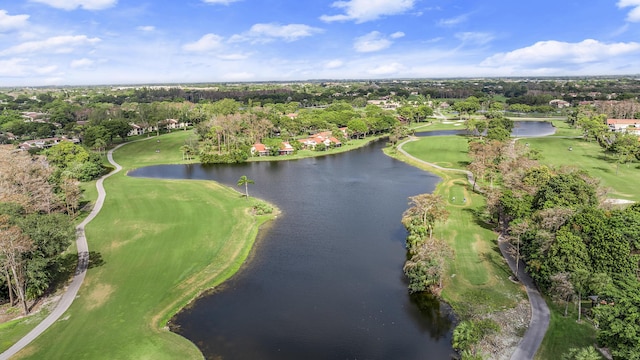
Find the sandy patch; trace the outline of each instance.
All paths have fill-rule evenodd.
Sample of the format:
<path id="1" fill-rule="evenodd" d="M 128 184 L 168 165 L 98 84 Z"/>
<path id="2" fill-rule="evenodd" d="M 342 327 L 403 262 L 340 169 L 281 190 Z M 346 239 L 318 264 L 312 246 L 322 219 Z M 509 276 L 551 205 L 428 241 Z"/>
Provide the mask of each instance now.
<path id="1" fill-rule="evenodd" d="M 87 298 L 86 306 L 88 310 L 92 310 L 104 305 L 114 291 L 113 286 L 106 284 L 99 284 L 94 286 Z"/>

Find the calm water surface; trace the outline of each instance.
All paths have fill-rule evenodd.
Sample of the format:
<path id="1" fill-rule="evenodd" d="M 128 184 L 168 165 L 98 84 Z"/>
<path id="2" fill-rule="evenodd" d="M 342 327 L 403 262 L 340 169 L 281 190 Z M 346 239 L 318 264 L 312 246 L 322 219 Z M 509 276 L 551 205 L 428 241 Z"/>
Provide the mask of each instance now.
<path id="1" fill-rule="evenodd" d="M 172 320 L 174 330 L 197 344 L 207 358 L 242 359 L 449 359 L 453 353 L 450 342 L 453 323 L 447 307 L 425 296 L 409 297 L 402 269 L 406 254 L 404 246 L 405 231 L 400 222 L 409 196 L 432 191 L 440 179 L 382 154 L 383 141 L 351 152 L 324 157 L 282 162 L 265 162 L 204 167 L 199 165 L 175 165 L 147 167 L 131 172 L 131 176 L 190 179 L 211 179 L 235 187 L 239 177 L 245 175 L 256 182 L 249 187 L 250 194 L 277 204 L 284 213 L 261 232 L 250 260 L 238 274 L 213 293 L 202 297 Z"/>

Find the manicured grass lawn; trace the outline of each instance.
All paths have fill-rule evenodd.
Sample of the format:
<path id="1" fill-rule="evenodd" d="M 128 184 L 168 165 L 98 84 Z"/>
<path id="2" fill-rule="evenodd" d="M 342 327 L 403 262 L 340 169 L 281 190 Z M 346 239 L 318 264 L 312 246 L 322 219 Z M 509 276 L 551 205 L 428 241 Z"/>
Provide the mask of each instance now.
<path id="1" fill-rule="evenodd" d="M 42 310 L 30 316 L 13 320 L 5 323 L 0 324 L 0 353 L 5 351 L 30 331 L 48 315 L 49 311 Z"/>
<path id="2" fill-rule="evenodd" d="M 423 137 L 416 141 L 412 141 L 403 145 L 403 149 L 414 156 L 422 160 L 436 164 L 436 165 L 448 168 L 465 169 L 470 161 L 468 154 L 468 141 L 466 137 L 460 136 L 434 136 L 432 137 Z"/>
<path id="3" fill-rule="evenodd" d="M 446 223 L 436 228 L 437 236 L 448 241 L 455 254 L 455 259 L 449 263 L 449 272 L 442 295 L 444 299 L 455 308 L 459 315 L 478 314 L 491 312 L 506 308 L 514 307 L 525 296 L 520 287 L 508 279 L 511 273 L 497 246 L 497 234 L 477 220 L 476 214 L 484 205 L 484 197 L 472 192 L 465 175 L 449 175 L 438 187 L 436 192 L 447 199 L 449 204 L 447 208 L 450 214 Z"/>
<path id="4" fill-rule="evenodd" d="M 495 233 L 481 227 L 471 214 L 473 209 L 478 209 L 484 201 L 483 197 L 475 194 L 471 195 L 471 203 L 466 207 L 451 203 L 454 196 L 459 203 L 461 188 L 469 188 L 461 175 L 456 181 L 455 175 L 438 173 L 446 179 L 439 185 L 437 191 L 448 199 L 450 216 L 445 226 L 441 226 L 435 230 L 442 238 L 453 239 L 452 245 L 457 257 L 450 267 L 451 277 L 445 284 L 445 289 L 442 294 L 443 298 L 452 304 L 457 311 L 483 312 L 481 304 L 497 307 L 509 305 L 515 297 L 500 288 L 508 289 L 512 285 L 506 278 L 510 273 L 495 244 Z M 601 179 L 603 184 L 616 190 L 612 196 L 640 201 L 640 196 L 633 190 L 640 173 L 637 163 L 630 166 L 620 166 L 618 176 L 615 176 L 615 163 L 608 161 L 596 143 L 588 143 L 581 139 L 572 139 L 552 137 L 526 139 L 530 146 L 542 151 L 544 158 L 541 162 L 556 166 L 577 166 L 588 171 L 591 176 Z M 551 313 L 551 323 L 535 359 L 555 359 L 574 347 L 585 347 L 595 343 L 595 330 L 589 322 L 576 323 L 575 308 L 566 319 L 563 315 L 564 308 L 549 302 Z M 428 138 L 405 144 L 404 149 L 420 159 L 438 164 L 440 159 L 446 158 L 449 163 L 461 163 L 468 160 L 463 157 L 455 137 L 447 136 L 434 141 Z M 580 134 L 570 128 L 562 121 L 558 121 L 559 136 L 573 136 Z M 474 237 L 479 237 L 483 242 L 473 242 Z M 484 252 L 477 251 L 484 246 Z"/>
<path id="5" fill-rule="evenodd" d="M 595 141 L 589 142 L 581 139 L 548 137 L 543 138 L 531 138 L 526 140 L 531 148 L 540 150 L 543 156 L 542 163 L 552 166 L 573 166 L 584 170 L 592 177 L 600 180 L 602 186 L 612 189 L 608 197 L 640 201 L 640 194 L 637 190 L 637 185 L 640 178 L 640 164 L 636 162 L 627 165 L 621 164 L 616 175 L 616 164 L 614 159 L 604 153 L 602 148 Z"/>
<path id="6" fill-rule="evenodd" d="M 389 155 L 436 174 L 443 179 L 438 185 L 435 192 L 447 200 L 447 209 L 450 214 L 446 223 L 435 225 L 434 236 L 448 241 L 456 256 L 450 261 L 448 271 L 444 283 L 444 289 L 441 295 L 454 309 L 458 315 L 465 316 L 490 312 L 513 307 L 526 296 L 521 287 L 511 282 L 508 278 L 511 273 L 497 246 L 497 234 L 479 220 L 476 215 L 478 210 L 484 206 L 484 197 L 473 192 L 464 175 L 459 173 L 443 172 L 414 161 L 387 147 L 385 152 Z M 441 158 L 434 151 L 447 151 L 447 144 L 451 144 L 455 150 L 446 155 L 448 162 L 458 164 L 466 161 L 466 156 L 455 147 L 460 145 L 463 139 L 466 146 L 466 139 L 454 136 L 432 137 L 414 142 L 407 143 L 402 147 L 416 157 L 427 161 Z M 415 149 L 407 146 L 417 144 Z"/>
<path id="7" fill-rule="evenodd" d="M 582 348 L 596 344 L 596 332 L 594 328 L 588 321 L 584 320 L 580 323 L 577 323 L 577 311 L 572 305 L 568 306 L 570 310 L 567 317 L 564 317 L 564 305 L 558 305 L 553 303 L 547 299 L 551 312 L 550 324 L 542 343 L 540 349 L 536 354 L 536 360 L 558 359 L 571 348 Z"/>
<path id="8" fill-rule="evenodd" d="M 269 218 L 251 216 L 248 211 L 255 199 L 245 200 L 234 190 L 209 181 L 183 181 L 130 178 L 125 176 L 126 170 L 108 179 L 105 183 L 107 198 L 100 215 L 86 227 L 90 250 L 98 253 L 95 266 L 90 269 L 77 298 L 66 314 L 45 333 L 19 354 L 22 358 L 45 359 L 67 359 L 76 358 L 99 359 L 186 359 L 203 357 L 195 345 L 165 328 L 167 320 L 204 290 L 220 283 L 236 272 L 248 255 L 257 234 L 258 226 Z M 175 133 L 161 137 L 160 144 L 154 139 L 127 145 L 116 151 L 116 160 L 127 167 L 181 161 L 182 156 L 178 149 L 183 143 L 185 134 Z M 168 156 L 163 159 L 156 157 L 156 149 Z"/>
<path id="9" fill-rule="evenodd" d="M 550 122 L 554 125 L 555 129 L 556 127 L 556 132 L 552 136 L 556 137 L 559 136 L 573 136 L 578 137 L 583 135 L 582 130 L 571 127 L 567 122 L 566 119 L 555 119 Z"/>

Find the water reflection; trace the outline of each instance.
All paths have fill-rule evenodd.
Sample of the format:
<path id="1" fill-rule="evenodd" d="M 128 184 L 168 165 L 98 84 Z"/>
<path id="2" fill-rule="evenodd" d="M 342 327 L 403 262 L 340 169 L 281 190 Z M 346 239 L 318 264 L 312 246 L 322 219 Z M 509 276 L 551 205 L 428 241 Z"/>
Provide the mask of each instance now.
<path id="1" fill-rule="evenodd" d="M 452 353 L 451 344 L 452 321 L 447 308 L 434 299 L 424 295 L 408 295 L 402 269 L 406 256 L 404 241 L 406 233 L 400 222 L 408 197 L 433 190 L 439 178 L 385 156 L 381 151 L 383 141 L 360 149 L 338 155 L 292 161 L 207 166 L 193 165 L 154 166 L 133 171 L 132 176 L 164 178 L 213 179 L 236 188 L 238 177 L 245 175 L 256 181 L 249 193 L 276 203 L 284 213 L 263 232 L 249 263 L 220 290 L 199 300 L 172 319 L 176 331 L 196 343 L 207 358 L 250 359 L 389 359 L 448 359 Z"/>

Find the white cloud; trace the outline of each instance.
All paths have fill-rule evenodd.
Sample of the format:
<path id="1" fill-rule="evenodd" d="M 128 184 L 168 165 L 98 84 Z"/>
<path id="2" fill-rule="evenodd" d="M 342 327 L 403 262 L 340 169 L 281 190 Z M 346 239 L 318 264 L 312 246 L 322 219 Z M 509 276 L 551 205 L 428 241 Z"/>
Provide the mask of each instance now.
<path id="1" fill-rule="evenodd" d="M 33 2 L 45 4 L 55 8 L 66 10 L 74 10 L 78 8 L 82 8 L 86 10 L 101 10 L 109 8 L 115 6 L 119 0 L 29 0 Z"/>
<path id="2" fill-rule="evenodd" d="M 52 73 L 58 69 L 56 65 L 39 66 L 33 65 L 28 63 L 29 60 L 24 58 L 13 58 L 6 60 L 0 60 L 0 76 L 5 77 L 21 77 L 37 75 L 44 75 Z"/>
<path id="3" fill-rule="evenodd" d="M 556 41 L 544 41 L 538 42 L 531 46 L 504 53 L 498 53 L 482 61 L 481 65 L 486 66 L 532 66 L 556 63 L 558 65 L 569 63 L 570 64 L 585 64 L 591 62 L 595 62 L 608 60 L 612 57 L 620 56 L 635 53 L 640 53 L 640 43 L 633 42 L 625 43 L 616 43 L 606 44 L 590 38 L 578 43 L 571 43 Z"/>
<path id="4" fill-rule="evenodd" d="M 328 61 L 324 66 L 325 69 L 334 69 L 342 67 L 344 64 L 345 63 L 341 60 L 330 60 L 332 61 Z"/>
<path id="5" fill-rule="evenodd" d="M 58 36 L 49 38 L 44 40 L 24 42 L 24 43 L 11 47 L 0 52 L 0 55 L 9 55 L 29 53 L 54 53 L 58 54 L 63 53 L 69 53 L 78 47 L 92 45 L 102 41 L 98 38 L 89 38 L 85 35 L 78 35 L 76 36 Z"/>
<path id="6" fill-rule="evenodd" d="M 152 32 L 156 30 L 155 26 L 138 26 L 136 29 L 143 32 Z"/>
<path id="7" fill-rule="evenodd" d="M 26 27 L 28 24 L 29 15 L 8 15 L 7 10 L 0 10 L 0 32 L 18 29 Z"/>
<path id="8" fill-rule="evenodd" d="M 73 60 L 70 65 L 72 69 L 73 68 L 82 68 L 89 67 L 94 64 L 94 61 L 87 58 L 83 58 L 81 59 Z"/>
<path id="9" fill-rule="evenodd" d="M 405 36 L 405 33 L 403 32 L 396 32 L 392 34 L 389 36 L 393 39 L 396 39 L 401 38 Z"/>
<path id="10" fill-rule="evenodd" d="M 468 14 L 464 14 L 453 18 L 446 19 L 442 19 L 438 21 L 438 25 L 444 27 L 452 27 L 467 21 L 468 19 Z"/>
<path id="11" fill-rule="evenodd" d="M 217 55 L 217 58 L 222 60 L 231 61 L 235 61 L 244 60 L 250 57 L 250 55 L 246 54 L 236 53 L 234 54 L 223 54 Z"/>
<path id="12" fill-rule="evenodd" d="M 254 43 L 265 43 L 273 41 L 276 39 L 281 39 L 288 42 L 291 42 L 323 32 L 324 30 L 306 25 L 302 24 L 294 24 L 282 25 L 275 23 L 260 23 L 252 26 L 250 30 L 242 34 L 232 36 L 230 42 L 250 41 Z"/>
<path id="13" fill-rule="evenodd" d="M 640 0 L 620 0 L 617 4 L 618 8 L 623 8 L 632 7 L 632 8 L 628 14 L 626 20 L 630 22 L 640 22 Z"/>
<path id="14" fill-rule="evenodd" d="M 348 1 L 336 1 L 330 6 L 340 9 L 344 9 L 345 14 L 331 15 L 323 15 L 319 18 L 324 22 L 345 21 L 353 20 L 357 23 L 361 23 L 374 20 L 384 16 L 402 14 L 413 8 L 415 0 L 352 0 Z"/>
<path id="15" fill-rule="evenodd" d="M 204 3 L 213 4 L 229 5 L 230 4 L 238 1 L 240 0 L 203 0 Z"/>
<path id="16" fill-rule="evenodd" d="M 383 75 L 391 75 L 396 74 L 399 72 L 403 70 L 404 66 L 398 63 L 390 63 L 392 64 L 387 64 L 381 65 L 375 68 L 368 71 L 369 74 L 378 76 Z"/>
<path id="17" fill-rule="evenodd" d="M 374 52 L 378 51 L 383 50 L 391 46 L 394 43 L 381 33 L 377 31 L 373 31 L 365 35 L 357 38 L 356 37 L 354 44 L 354 49 L 358 52 Z M 402 33 L 396 33 L 392 35 L 391 34 L 391 38 L 399 38 L 405 35 Z"/>
<path id="18" fill-rule="evenodd" d="M 222 47 L 222 42 L 223 38 L 218 35 L 209 33 L 205 35 L 197 41 L 192 43 L 185 44 L 182 48 L 186 51 L 193 52 L 206 52 L 218 49 Z"/>
<path id="19" fill-rule="evenodd" d="M 465 43 L 474 43 L 478 45 L 483 45 L 491 41 L 495 38 L 492 34 L 479 32 L 464 32 L 455 34 L 454 36 Z"/>

